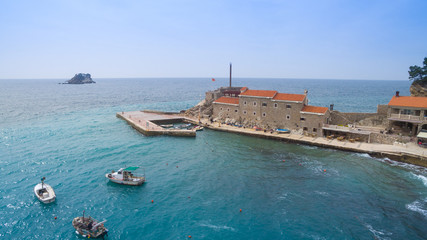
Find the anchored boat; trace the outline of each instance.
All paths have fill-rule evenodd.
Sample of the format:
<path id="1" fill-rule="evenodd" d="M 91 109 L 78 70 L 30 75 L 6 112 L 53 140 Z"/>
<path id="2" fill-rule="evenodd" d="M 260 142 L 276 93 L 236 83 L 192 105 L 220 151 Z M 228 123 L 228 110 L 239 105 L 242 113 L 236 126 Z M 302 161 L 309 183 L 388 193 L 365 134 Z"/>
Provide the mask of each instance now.
<path id="1" fill-rule="evenodd" d="M 106 220 L 100 222 L 90 216 L 89 217 L 85 217 L 83 211 L 83 216 L 74 218 L 72 222 L 73 227 L 76 229 L 76 233 L 84 237 L 93 238 L 98 238 L 102 237 L 104 240 L 104 235 L 108 235 L 108 231 L 109 230 L 104 227 L 104 222 L 105 224 Z"/>
<path id="2" fill-rule="evenodd" d="M 126 168 L 120 168 L 116 173 L 113 169 L 112 173 L 109 173 L 105 175 L 107 179 L 108 179 L 112 182 L 120 184 L 129 185 L 140 185 L 144 183 L 146 179 L 145 178 L 145 172 L 141 175 L 136 174 L 132 173 L 132 171 L 136 171 L 139 167 L 128 167 Z"/>
<path id="3" fill-rule="evenodd" d="M 34 188 L 34 192 L 36 196 L 41 202 L 46 203 L 50 203 L 54 201 L 55 201 L 56 197 L 55 193 L 52 187 L 49 185 L 45 183 L 44 184 L 45 177 L 44 177 L 42 178 L 41 179 L 41 183 L 37 184 Z"/>

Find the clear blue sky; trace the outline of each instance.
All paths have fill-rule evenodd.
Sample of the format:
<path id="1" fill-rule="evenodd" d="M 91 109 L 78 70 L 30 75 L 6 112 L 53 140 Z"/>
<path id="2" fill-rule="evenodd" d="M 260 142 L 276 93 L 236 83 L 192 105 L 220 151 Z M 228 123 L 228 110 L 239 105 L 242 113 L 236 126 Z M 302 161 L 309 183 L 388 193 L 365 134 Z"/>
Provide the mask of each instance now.
<path id="1" fill-rule="evenodd" d="M 412 65 L 421 65 L 427 54 L 427 0 L 264 0 L 168 0 L 133 1 L 123 0 L 71 0 L 67 1 L 49 0 L 0 0 L 0 79 L 19 78 L 70 78 L 77 72 L 91 73 L 94 78 L 119 77 L 228 77 L 228 63 L 233 62 L 233 77 L 310 78 L 343 79 L 408 80 L 408 68 Z"/>

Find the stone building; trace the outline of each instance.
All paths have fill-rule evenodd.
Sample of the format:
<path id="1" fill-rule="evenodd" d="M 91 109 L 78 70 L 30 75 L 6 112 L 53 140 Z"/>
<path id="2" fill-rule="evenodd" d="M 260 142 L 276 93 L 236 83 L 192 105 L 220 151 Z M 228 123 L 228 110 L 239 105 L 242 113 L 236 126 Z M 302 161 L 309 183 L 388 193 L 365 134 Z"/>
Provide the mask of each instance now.
<path id="1" fill-rule="evenodd" d="M 220 121 L 227 121 L 233 123 L 250 127 L 257 126 L 266 129 L 282 128 L 297 131 L 299 131 L 317 136 L 323 136 L 322 129 L 323 124 L 328 122 L 329 114 L 329 109 L 325 107 L 308 106 L 307 91 L 303 94 L 295 94 L 281 93 L 271 90 L 250 90 L 245 87 L 240 89 L 240 94 L 229 95 L 220 97 L 213 102 L 213 118 Z"/>
<path id="2" fill-rule="evenodd" d="M 422 129 L 427 129 L 427 97 L 400 96 L 398 90 L 388 104 L 388 111 L 387 115 L 389 122 L 389 129 L 393 132 L 398 132 L 412 136 L 416 136 Z"/>

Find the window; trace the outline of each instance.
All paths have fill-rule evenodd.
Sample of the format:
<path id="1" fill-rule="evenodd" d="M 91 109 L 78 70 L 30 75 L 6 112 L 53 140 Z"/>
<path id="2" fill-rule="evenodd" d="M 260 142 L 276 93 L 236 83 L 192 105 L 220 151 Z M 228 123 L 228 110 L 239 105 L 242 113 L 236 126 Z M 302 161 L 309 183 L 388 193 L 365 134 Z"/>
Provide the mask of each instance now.
<path id="1" fill-rule="evenodd" d="M 247 111 L 243 111 L 243 114 L 246 115 L 247 113 Z"/>
<path id="2" fill-rule="evenodd" d="M 406 115 L 414 115 L 414 111 L 409 109 L 402 109 L 401 112 L 401 114 Z"/>
<path id="3" fill-rule="evenodd" d="M 223 109 L 221 106 L 220 110 L 222 111 Z"/>
<path id="4" fill-rule="evenodd" d="M 289 105 L 286 105 L 286 108 L 291 108 L 291 105 L 287 104 Z"/>
<path id="5" fill-rule="evenodd" d="M 253 112 L 254 117 L 256 114 L 256 112 Z"/>
<path id="6" fill-rule="evenodd" d="M 237 113 L 238 111 L 236 108 L 235 112 Z"/>
<path id="7" fill-rule="evenodd" d="M 305 118 L 301 117 L 300 119 L 301 121 L 305 121 Z"/>
<path id="8" fill-rule="evenodd" d="M 242 103 L 245 105 L 248 103 L 245 101 Z"/>
<path id="9" fill-rule="evenodd" d="M 230 110 L 228 107 L 227 109 L 228 113 Z"/>
<path id="10" fill-rule="evenodd" d="M 262 105 L 263 107 L 267 107 L 267 103 L 263 102 Z"/>
<path id="11" fill-rule="evenodd" d="M 309 129 L 307 127 L 303 127 L 303 131 L 307 131 Z"/>
<path id="12" fill-rule="evenodd" d="M 315 128 L 313 128 L 313 132 L 317 132 L 317 129 Z"/>
<path id="13" fill-rule="evenodd" d="M 277 108 L 278 106 L 278 104 L 276 103 L 274 103 L 274 107 Z"/>
<path id="14" fill-rule="evenodd" d="M 266 117 L 266 113 L 262 113 L 262 116 L 265 117 Z"/>
<path id="15" fill-rule="evenodd" d="M 288 120 L 290 120 L 290 115 L 287 115 L 286 118 Z"/>
<path id="16" fill-rule="evenodd" d="M 258 104 L 255 102 L 253 102 L 253 105 L 256 106 Z"/>

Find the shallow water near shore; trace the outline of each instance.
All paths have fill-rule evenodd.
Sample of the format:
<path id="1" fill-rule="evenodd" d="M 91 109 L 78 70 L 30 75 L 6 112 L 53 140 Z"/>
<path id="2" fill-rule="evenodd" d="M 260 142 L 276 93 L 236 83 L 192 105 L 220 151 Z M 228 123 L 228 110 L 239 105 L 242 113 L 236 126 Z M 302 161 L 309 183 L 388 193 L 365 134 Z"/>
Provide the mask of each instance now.
<path id="1" fill-rule="evenodd" d="M 79 239 L 71 224 L 72 219 L 84 211 L 98 220 L 108 219 L 105 225 L 110 231 L 107 239 L 188 239 L 189 234 L 194 239 L 424 239 L 427 234 L 427 172 L 425 168 L 372 157 L 366 154 L 359 154 L 275 141 L 209 130 L 198 132 L 196 138 L 146 137 L 138 133 L 123 121 L 115 117 L 115 112 L 147 109 L 178 111 L 195 105 L 207 90 L 219 87 L 204 79 L 146 79 L 98 80 L 97 84 L 76 86 L 56 84 L 54 80 L 1 80 L 8 90 L 0 90 L 0 104 L 3 120 L 0 124 L 0 239 Z M 256 81 L 252 79 L 244 85 L 254 89 L 276 89 L 282 92 L 294 92 L 308 88 L 310 103 L 328 107 L 331 98 L 346 98 L 348 103 L 334 103 L 344 111 L 356 111 L 361 108 L 358 99 L 372 99 L 372 92 L 380 92 L 376 96 L 377 102 L 366 106 L 366 111 L 375 112 L 371 105 L 386 104 L 396 89 L 403 92 L 407 82 L 389 81 L 351 81 L 345 84 L 328 80 L 289 81 L 270 79 Z M 124 166 L 144 166 L 148 181 L 140 187 L 121 186 L 108 182 L 103 175 Z M 37 200 L 32 191 L 43 175 L 56 192 L 57 201 L 46 206 Z M 348 86 L 348 96 L 332 96 L 334 92 L 346 92 Z M 23 94 L 28 82 L 31 87 L 30 95 Z M 360 86 L 371 86 L 365 93 Z"/>

